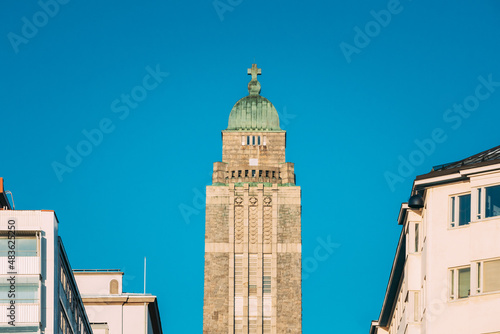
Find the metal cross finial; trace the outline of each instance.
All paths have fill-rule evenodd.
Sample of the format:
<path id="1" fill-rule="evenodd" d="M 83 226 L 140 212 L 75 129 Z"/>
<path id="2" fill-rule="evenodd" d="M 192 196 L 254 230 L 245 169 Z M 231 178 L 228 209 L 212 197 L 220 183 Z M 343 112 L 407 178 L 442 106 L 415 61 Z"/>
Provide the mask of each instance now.
<path id="1" fill-rule="evenodd" d="M 252 80 L 257 80 L 257 75 L 261 75 L 262 74 L 262 70 L 258 68 L 257 69 L 257 64 L 252 64 L 252 68 L 247 70 L 248 75 L 252 75 Z"/>

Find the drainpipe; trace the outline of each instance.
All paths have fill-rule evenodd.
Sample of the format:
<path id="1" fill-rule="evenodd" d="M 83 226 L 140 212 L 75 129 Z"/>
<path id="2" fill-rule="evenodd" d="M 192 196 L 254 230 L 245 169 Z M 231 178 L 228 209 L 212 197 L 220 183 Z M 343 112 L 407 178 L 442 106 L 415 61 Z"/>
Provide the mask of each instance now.
<path id="1" fill-rule="evenodd" d="M 124 309 L 124 305 L 128 302 L 129 298 L 128 296 L 127 298 L 122 304 L 121 320 L 121 332 L 122 334 L 124 333 L 123 330 L 123 319 Z"/>
<path id="2" fill-rule="evenodd" d="M 147 324 L 148 326 L 147 315 L 147 304 L 145 301 L 144 305 L 145 311 L 145 330 L 144 334 L 148 334 L 147 331 L 148 327 Z"/>

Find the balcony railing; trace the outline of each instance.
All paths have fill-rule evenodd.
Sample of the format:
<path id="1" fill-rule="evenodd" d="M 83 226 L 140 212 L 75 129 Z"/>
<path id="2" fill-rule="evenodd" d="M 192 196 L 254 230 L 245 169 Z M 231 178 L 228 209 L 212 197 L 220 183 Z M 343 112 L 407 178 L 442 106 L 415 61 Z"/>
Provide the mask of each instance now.
<path id="1" fill-rule="evenodd" d="M 15 303 L 15 323 L 40 323 L 40 305 L 37 303 Z M 3 312 L 0 312 L 0 325 L 4 325 L 12 320 L 7 317 L 7 307 L 10 307 L 10 304 L 0 303 L 0 308 Z"/>
<path id="2" fill-rule="evenodd" d="M 18 275 L 35 275 L 40 274 L 40 258 L 36 256 L 25 257 L 19 256 L 15 260 L 14 266 L 14 271 Z M 9 269 L 10 264 L 7 262 L 9 261 L 7 257 L 0 257 L 0 275 L 6 275 L 13 270 Z"/>

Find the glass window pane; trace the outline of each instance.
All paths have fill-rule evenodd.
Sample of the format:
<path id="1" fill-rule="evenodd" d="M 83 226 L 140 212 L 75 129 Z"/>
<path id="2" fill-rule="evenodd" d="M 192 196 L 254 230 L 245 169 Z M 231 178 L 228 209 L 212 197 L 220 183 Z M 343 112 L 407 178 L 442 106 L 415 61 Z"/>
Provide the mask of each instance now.
<path id="1" fill-rule="evenodd" d="M 482 190 L 480 187 L 478 190 L 478 215 L 481 215 L 481 209 L 482 203 L 481 205 Z"/>
<path id="2" fill-rule="evenodd" d="M 15 289 L 15 297 L 10 299 L 9 294 L 10 289 L 10 284 L 0 284 L 0 303 L 10 303 L 10 300 L 14 299 L 18 303 L 34 303 L 38 302 L 38 284 L 17 284 L 16 282 Z"/>
<path id="3" fill-rule="evenodd" d="M 495 260 L 493 261 L 485 261 L 483 270 L 484 282 L 483 291 L 485 292 L 500 291 L 500 260 Z"/>
<path id="4" fill-rule="evenodd" d="M 453 270 L 451 270 L 451 278 L 450 291 L 450 295 L 452 299 L 454 298 L 455 294 L 455 271 Z"/>
<path id="5" fill-rule="evenodd" d="M 37 256 L 37 239 L 34 237 L 18 237 L 14 240 L 10 240 L 11 241 L 15 241 L 15 248 L 10 250 L 9 245 L 9 240 L 7 237 L 2 237 L 0 240 L 0 256 L 4 257 L 8 256 L 8 252 L 13 250 L 16 252 L 16 256 Z"/>
<path id="6" fill-rule="evenodd" d="M 419 224 L 417 223 L 415 223 L 415 250 L 413 251 L 418 252 L 419 250 Z"/>
<path id="7" fill-rule="evenodd" d="M 459 226 L 465 225 L 470 223 L 471 211 L 471 196 L 472 195 L 469 194 L 465 195 L 459 196 Z"/>
<path id="8" fill-rule="evenodd" d="M 456 199 L 457 198 L 453 197 L 451 199 L 451 221 L 452 223 L 455 222 L 455 212 L 456 208 L 455 205 Z M 452 224 L 452 228 L 454 225 L 455 224 Z"/>
<path id="9" fill-rule="evenodd" d="M 480 292 L 481 286 L 481 263 L 479 263 L 481 262 L 477 263 L 477 270 L 478 278 L 477 282 L 478 292 Z"/>
<path id="10" fill-rule="evenodd" d="M 500 214 L 500 186 L 495 186 L 491 187 L 487 187 L 486 190 L 486 218 L 490 217 L 499 216 Z"/>
<path id="11" fill-rule="evenodd" d="M 16 241 L 16 252 L 18 256 L 36 256 L 37 244 L 37 240 L 34 238 L 17 238 Z"/>
<path id="12" fill-rule="evenodd" d="M 459 293 L 458 298 L 466 298 L 469 296 L 470 292 L 470 268 L 463 268 L 458 270 L 458 289 L 459 287 L 458 295 Z"/>

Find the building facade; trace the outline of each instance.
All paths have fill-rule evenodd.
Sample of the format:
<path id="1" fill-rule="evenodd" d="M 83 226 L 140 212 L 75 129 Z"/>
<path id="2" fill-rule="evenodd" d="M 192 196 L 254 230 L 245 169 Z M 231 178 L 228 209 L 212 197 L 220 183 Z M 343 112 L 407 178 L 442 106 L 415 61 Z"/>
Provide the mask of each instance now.
<path id="1" fill-rule="evenodd" d="M 61 239 L 58 234 L 58 222 L 55 212 L 43 210 L 13 210 L 3 191 L 3 181 L 0 177 L 0 200 L 1 204 L 0 213 L 0 333 L 26 333 L 93 334 Z"/>
<path id="2" fill-rule="evenodd" d="M 444 333 L 465 334 L 491 334 L 500 333 L 500 220 L 500 146 L 457 162 L 434 167 L 432 171 L 415 179 L 410 200 L 401 206 L 398 221 L 402 229 L 381 312 L 378 320 L 371 323 L 370 334 L 440 334 Z"/>
<path id="3" fill-rule="evenodd" d="M 127 293 L 123 292 L 123 272 L 116 270 L 90 270 L 74 270 L 74 275 L 81 293 L 82 299 L 94 334 L 162 334 L 162 329 L 158 305 L 156 296 L 149 294 Z"/>
<path id="4" fill-rule="evenodd" d="M 301 190 L 295 183 L 294 165 L 285 161 L 286 132 L 280 129 L 278 113 L 270 101 L 260 95 L 261 87 L 257 77 L 261 72 L 255 64 L 247 72 L 253 76 L 248 86 L 249 95 L 239 100 L 231 110 L 227 129 L 222 132 L 222 161 L 214 163 L 212 185 L 207 186 L 206 200 L 204 306 L 203 334 L 229 333 L 302 333 L 301 272 Z"/>

